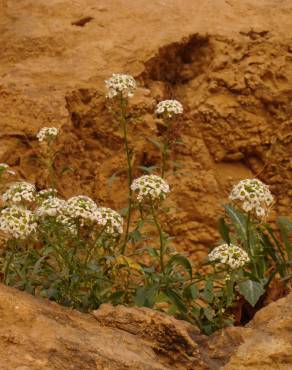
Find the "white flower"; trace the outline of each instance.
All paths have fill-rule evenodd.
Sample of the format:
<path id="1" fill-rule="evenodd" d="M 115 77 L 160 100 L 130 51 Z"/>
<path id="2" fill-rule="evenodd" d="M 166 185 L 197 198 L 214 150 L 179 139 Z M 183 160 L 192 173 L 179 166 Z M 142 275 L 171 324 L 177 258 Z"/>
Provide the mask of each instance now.
<path id="1" fill-rule="evenodd" d="M 163 200 L 170 191 L 169 185 L 165 180 L 160 177 L 156 175 L 144 175 L 134 180 L 131 185 L 131 189 L 138 192 L 137 198 L 139 202 L 146 200 Z"/>
<path id="2" fill-rule="evenodd" d="M 44 201 L 46 199 L 51 198 L 55 198 L 57 193 L 57 190 L 52 188 L 47 188 L 49 189 L 44 189 L 40 191 L 36 194 L 36 199 L 38 203 L 40 203 Z"/>
<path id="3" fill-rule="evenodd" d="M 58 128 L 54 127 L 44 127 L 40 129 L 37 135 L 39 142 L 41 142 L 45 141 L 49 143 L 50 142 L 58 135 Z"/>
<path id="4" fill-rule="evenodd" d="M 0 230 L 10 235 L 15 238 L 19 239 L 23 239 L 29 236 L 29 235 L 37 230 L 37 225 L 34 214 L 30 211 L 24 208 L 13 205 L 13 206 L 3 209 L 0 214 Z"/>
<path id="5" fill-rule="evenodd" d="M 243 267 L 246 263 L 250 261 L 248 254 L 241 248 L 232 244 L 228 245 L 229 244 L 223 244 L 216 247 L 209 253 L 208 257 L 210 261 L 217 261 L 220 263 L 227 265 L 232 269 L 235 269 Z"/>
<path id="6" fill-rule="evenodd" d="M 115 211 L 109 208 L 104 207 L 100 207 L 95 214 L 94 218 L 97 223 L 98 224 L 104 227 L 105 227 L 104 231 L 109 234 L 122 234 L 123 230 L 123 220 L 121 216 Z"/>
<path id="7" fill-rule="evenodd" d="M 241 181 L 236 185 L 233 188 L 229 196 L 229 199 L 235 201 L 242 201 L 242 209 L 247 212 L 254 211 L 258 217 L 264 217 L 267 213 L 268 209 L 273 202 L 273 197 L 269 189 L 270 188 L 258 179 L 246 179 Z"/>
<path id="8" fill-rule="evenodd" d="M 164 114 L 170 118 L 174 115 L 181 114 L 183 113 L 183 107 L 181 103 L 176 100 L 164 100 L 166 101 L 162 101 L 157 104 L 155 111 L 156 114 Z"/>
<path id="9" fill-rule="evenodd" d="M 69 217 L 62 213 L 60 213 L 56 218 L 57 223 L 62 226 L 66 228 L 64 229 L 69 232 L 69 233 L 73 235 L 77 235 L 77 229 L 76 225 L 71 217 Z"/>
<path id="10" fill-rule="evenodd" d="M 9 170 L 9 166 L 10 167 L 8 164 L 4 163 L 0 163 L 0 175 L 5 172 L 12 175 L 15 175 L 15 172 L 13 170 Z"/>
<path id="11" fill-rule="evenodd" d="M 26 182 L 18 182 L 13 184 L 8 188 L 8 189 L 2 196 L 3 201 L 6 202 L 18 203 L 23 202 L 33 202 L 35 199 L 35 192 L 36 190 L 34 185 L 30 183 Z"/>
<path id="12" fill-rule="evenodd" d="M 136 88 L 136 82 L 134 78 L 130 75 L 124 74 L 113 74 L 109 79 L 105 81 L 106 86 L 107 90 L 108 91 L 106 96 L 111 99 L 116 96 L 120 94 L 124 97 L 132 97 Z"/>
<path id="13" fill-rule="evenodd" d="M 52 217 L 59 215 L 63 210 L 63 208 L 66 202 L 63 200 L 59 198 L 55 197 L 49 197 L 42 202 L 40 206 L 36 209 L 35 214 L 39 217 L 51 216 Z"/>
<path id="14" fill-rule="evenodd" d="M 0 171 L 4 171 L 9 168 L 9 165 L 5 163 L 0 163 Z"/>
<path id="15" fill-rule="evenodd" d="M 97 210 L 98 209 L 96 203 L 90 198 L 86 196 L 80 195 L 79 196 L 75 196 L 67 200 L 63 208 L 63 213 L 69 217 L 76 219 L 79 219 L 82 225 L 86 222 L 94 222 L 95 218 L 96 218 Z"/>

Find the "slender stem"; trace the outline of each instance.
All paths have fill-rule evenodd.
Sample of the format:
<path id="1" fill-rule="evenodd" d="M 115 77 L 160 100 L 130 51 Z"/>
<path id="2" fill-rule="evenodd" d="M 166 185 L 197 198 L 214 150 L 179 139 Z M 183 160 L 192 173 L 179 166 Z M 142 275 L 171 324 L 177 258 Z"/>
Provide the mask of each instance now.
<path id="1" fill-rule="evenodd" d="M 160 242 L 160 267 L 163 274 L 165 274 L 164 263 L 164 238 L 162 229 L 157 218 L 157 216 L 152 203 L 151 206 L 151 211 L 153 218 L 155 224 L 159 234 Z"/>
<path id="2" fill-rule="evenodd" d="M 123 129 L 124 139 L 125 145 L 125 149 L 127 161 L 128 185 L 128 208 L 127 215 L 126 230 L 123 245 L 122 243 L 121 253 L 124 254 L 126 249 L 126 247 L 128 240 L 129 231 L 131 219 L 132 207 L 132 191 L 131 187 L 132 181 L 132 171 L 131 158 L 128 140 L 127 125 L 127 121 L 125 111 L 125 103 L 124 99 L 121 94 L 120 102 L 121 108 L 121 121 Z"/>
<path id="3" fill-rule="evenodd" d="M 12 243 L 12 250 L 8 260 L 5 266 L 4 275 L 3 283 L 6 284 L 7 284 L 7 280 L 10 266 L 13 260 L 14 256 L 14 243 Z"/>
<path id="4" fill-rule="evenodd" d="M 255 272 L 257 277 L 258 277 L 258 273 L 256 264 L 254 258 L 253 251 L 251 250 L 250 239 L 250 213 L 248 212 L 247 218 L 246 231 L 247 245 L 248 253 L 253 265 L 254 271 Z"/>
<path id="5" fill-rule="evenodd" d="M 164 143 L 162 153 L 162 163 L 161 176 L 163 179 L 166 171 L 168 155 L 167 153 L 168 149 L 168 143 Z"/>
<path id="6" fill-rule="evenodd" d="M 166 127 L 166 139 L 164 143 L 163 142 L 162 156 L 162 160 L 161 177 L 163 178 L 165 174 L 167 167 L 167 163 L 169 146 L 170 142 L 169 137 L 169 133 L 171 125 L 171 121 L 167 121 L 167 119 L 165 123 Z"/>
<path id="7" fill-rule="evenodd" d="M 96 246 L 96 244 L 102 235 L 108 225 L 108 223 L 106 223 L 106 224 L 97 235 L 92 244 L 89 248 L 86 255 L 85 261 L 85 265 L 87 265 L 88 261 L 89 261 L 90 255 L 93 250 L 95 250 Z"/>

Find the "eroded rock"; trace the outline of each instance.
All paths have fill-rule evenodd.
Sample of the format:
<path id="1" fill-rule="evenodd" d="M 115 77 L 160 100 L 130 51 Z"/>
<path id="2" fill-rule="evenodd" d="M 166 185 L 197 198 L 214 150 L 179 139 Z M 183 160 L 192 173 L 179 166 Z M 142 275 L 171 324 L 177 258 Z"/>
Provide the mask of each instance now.
<path id="1" fill-rule="evenodd" d="M 292 80 L 291 59 L 291 1 L 216 0 L 212 1 L 184 0 L 183 4 L 173 0 L 150 2 L 146 0 L 99 0 L 80 0 L 22 1 L 2 0 L 0 18 L 1 30 L 0 99 L 1 141 L 0 156 L 1 162 L 6 161 L 17 170 L 20 177 L 35 181 L 39 187 L 46 186 L 46 179 L 37 159 L 37 142 L 34 135 L 41 126 L 64 126 L 59 139 L 62 149 L 57 158 L 56 165 L 59 175 L 59 189 L 62 195 L 69 196 L 79 193 L 90 195 L 101 204 L 117 209 L 124 208 L 126 176 L 122 170 L 125 164 L 122 138 L 105 109 L 104 96 L 104 79 L 116 72 L 128 72 L 138 79 L 140 87 L 135 101 L 142 109 L 142 119 L 130 133 L 131 146 L 135 146 L 135 176 L 140 175 L 138 166 L 151 166 L 159 164 L 159 154 L 147 138 L 161 135 L 159 124 L 152 116 L 156 102 L 161 99 L 174 97 L 182 101 L 185 108 L 184 120 L 180 122 L 178 130 L 184 145 L 177 146 L 171 159 L 177 164 L 175 175 L 172 170 L 167 174 L 172 190 L 169 204 L 177 210 L 167 220 L 168 231 L 176 236 L 176 246 L 198 259 L 206 254 L 206 248 L 217 239 L 216 225 L 221 203 L 225 201 L 232 184 L 243 178 L 257 176 L 269 184 L 277 200 L 275 211 L 288 215 L 291 209 L 291 84 Z M 108 180 L 117 172 L 116 178 L 109 188 Z M 62 171 L 70 166 L 71 171 Z"/>
<path id="2" fill-rule="evenodd" d="M 292 293 L 260 310 L 246 327 L 232 327 L 219 331 L 208 337 L 200 334 L 197 328 L 188 323 L 159 312 L 146 308 L 129 308 L 121 306 L 115 307 L 105 304 L 91 314 L 83 314 L 48 301 L 37 299 L 27 294 L 0 284 L 0 370 L 59 370 L 63 369 L 82 370 L 155 369 L 242 370 L 269 370 L 276 369 L 287 370 L 292 368 Z"/>

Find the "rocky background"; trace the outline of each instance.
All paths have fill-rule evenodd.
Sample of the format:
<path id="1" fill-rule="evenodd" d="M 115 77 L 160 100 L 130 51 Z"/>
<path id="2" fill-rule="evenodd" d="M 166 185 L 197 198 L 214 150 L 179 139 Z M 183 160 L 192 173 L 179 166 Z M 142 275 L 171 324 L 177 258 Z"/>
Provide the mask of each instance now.
<path id="1" fill-rule="evenodd" d="M 55 162 L 60 179 L 59 190 L 64 197 L 82 193 L 91 196 L 100 204 L 116 209 L 124 208 L 126 179 L 122 136 L 106 110 L 104 82 L 112 73 L 128 73 L 134 75 L 140 85 L 131 106 L 142 116 L 132 128 L 130 137 L 134 152 L 136 175 L 140 175 L 139 166 L 153 166 L 159 162 L 159 152 L 148 139 L 161 136 L 161 124 L 153 115 L 156 103 L 161 99 L 175 98 L 183 103 L 185 110 L 184 117 L 177 122 L 177 133 L 184 144 L 175 148 L 172 158 L 174 164 L 167 175 L 172 191 L 169 202 L 176 209 L 167 220 L 167 228 L 176 238 L 176 246 L 199 260 L 217 238 L 216 222 L 232 185 L 241 179 L 256 176 L 268 184 L 277 199 L 273 214 L 291 215 L 292 179 L 292 0 L 87 0 L 0 0 L 0 162 L 8 162 L 21 178 L 34 182 L 41 188 L 47 185 L 45 174 L 38 161 L 37 131 L 44 126 L 62 127 L 58 144 L 60 151 Z M 149 310 L 104 306 L 93 315 L 82 315 L 0 286 L 0 370 L 73 369 L 230 369 L 273 369 L 288 370 L 292 368 L 292 344 L 291 295 L 261 310 L 247 327 L 230 329 L 215 334 L 209 339 L 202 336 L 190 325 Z"/>
<path id="2" fill-rule="evenodd" d="M 292 366 L 292 316 L 291 312 L 292 294 L 275 302 L 259 311 L 251 322 L 245 327 L 233 327 L 217 332 L 209 337 L 205 337 L 193 326 L 185 322 L 147 308 L 128 308 L 121 306 L 114 307 L 105 304 L 88 316 L 76 311 L 64 308 L 54 303 L 39 300 L 25 293 L 0 285 L 0 369 L 7 370 L 171 370 L 184 370 L 290 370 Z"/>
<path id="3" fill-rule="evenodd" d="M 175 98 L 181 101 L 185 108 L 184 118 L 177 123 L 177 132 L 184 144 L 176 147 L 172 157 L 177 172 L 169 171 L 167 177 L 172 189 L 170 203 L 177 210 L 168 219 L 168 229 L 176 238 L 176 245 L 199 259 L 217 238 L 216 222 L 221 211 L 220 204 L 224 202 L 233 184 L 242 178 L 257 176 L 269 185 L 277 200 L 274 214 L 290 215 L 291 209 L 292 157 L 292 5 L 290 0 L 212 0 L 208 1 L 186 0 L 98 0 L 0 0 L 1 7 L 0 18 L 1 43 L 0 56 L 0 159 L 14 167 L 21 177 L 37 183 L 40 188 L 46 185 L 44 173 L 38 162 L 36 132 L 43 126 L 62 127 L 59 143 L 61 150 L 57 158 L 57 167 L 60 179 L 59 189 L 64 196 L 83 194 L 91 196 L 100 204 L 117 209 L 124 207 L 126 198 L 125 189 L 126 182 L 125 163 L 121 134 L 105 108 L 104 80 L 114 73 L 128 73 L 134 75 L 140 86 L 132 105 L 140 108 L 141 119 L 132 128 L 131 141 L 135 146 L 135 165 L 151 166 L 159 163 L 159 152 L 148 139 L 161 135 L 159 123 L 152 114 L 156 104 L 160 99 Z M 107 181 L 117 172 L 110 188 Z"/>

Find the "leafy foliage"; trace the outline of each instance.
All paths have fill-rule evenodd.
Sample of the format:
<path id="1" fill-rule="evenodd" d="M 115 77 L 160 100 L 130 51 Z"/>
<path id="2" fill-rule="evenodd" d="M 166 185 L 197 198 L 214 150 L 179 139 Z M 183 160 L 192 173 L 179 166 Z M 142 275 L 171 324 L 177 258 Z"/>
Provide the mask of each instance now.
<path id="1" fill-rule="evenodd" d="M 278 217 L 276 229 L 251 213 L 243 210 L 234 202 L 224 205 L 225 215 L 218 220 L 218 229 L 222 239 L 227 246 L 236 245 L 244 250 L 248 263 L 236 268 L 231 268 L 224 260 L 228 261 L 228 254 L 221 262 L 208 260 L 202 264 L 201 269 L 195 269 L 189 258 L 183 254 L 177 253 L 172 244 L 173 239 L 165 230 L 161 221 L 170 210 L 162 205 L 163 197 L 150 196 L 143 202 L 135 200 L 131 186 L 135 170 L 141 170 L 149 176 L 157 172 L 163 177 L 170 168 L 169 164 L 170 152 L 173 146 L 181 143 L 172 132 L 174 126 L 173 117 L 166 111 L 161 117 L 164 131 L 159 140 L 155 138 L 147 138 L 161 154 L 161 162 L 149 167 L 143 166 L 133 167 L 133 151 L 128 141 L 127 131 L 133 116 L 128 104 L 128 98 L 132 93 L 134 82 L 128 76 L 120 77 L 115 75 L 110 96 L 111 102 L 109 110 L 122 129 L 124 137 L 128 179 L 128 203 L 119 213 L 124 217 L 126 226 L 123 235 L 112 235 L 107 232 L 109 224 L 96 229 L 92 223 L 80 222 L 79 218 L 67 216 L 70 220 L 70 224 L 58 222 L 58 214 L 37 219 L 37 231 L 26 238 L 16 238 L 10 235 L 5 235 L 0 255 L 1 278 L 4 283 L 36 295 L 48 298 L 63 305 L 86 311 L 97 308 L 100 304 L 106 303 L 143 306 L 161 310 L 187 320 L 199 326 L 204 333 L 209 334 L 222 327 L 232 325 L 233 320 L 232 311 L 241 296 L 252 306 L 256 306 L 274 280 L 278 277 L 287 284 L 292 277 L 292 248 L 291 243 L 292 223 L 285 217 Z M 58 178 L 54 171 L 54 162 L 57 152 L 54 148 L 54 139 L 42 144 L 40 156 L 52 187 L 55 187 Z M 35 202 L 20 205 L 34 213 L 39 203 Z M 109 187 L 125 169 L 119 169 L 107 181 Z M 0 173 L 0 189 L 6 189 L 2 172 L 8 168 L 6 164 Z M 172 162 L 174 172 L 180 165 Z M 144 199 L 142 182 L 140 200 Z M 155 190 L 150 187 L 146 190 L 151 194 Z M 3 203 L 3 209 L 9 206 Z"/>

